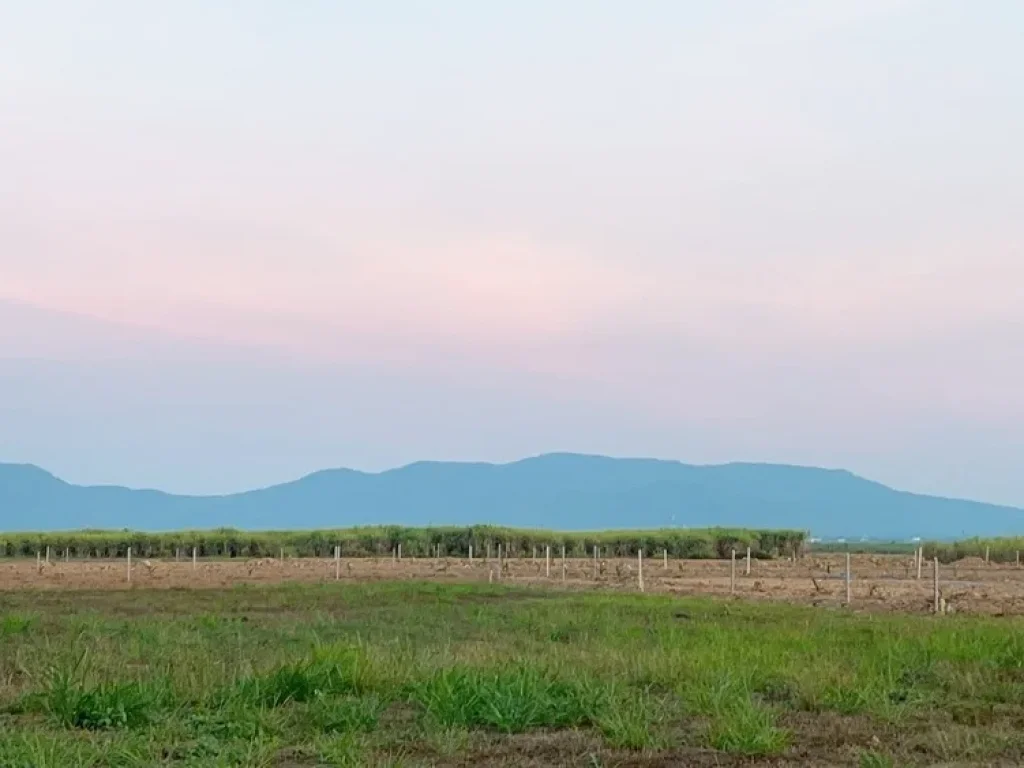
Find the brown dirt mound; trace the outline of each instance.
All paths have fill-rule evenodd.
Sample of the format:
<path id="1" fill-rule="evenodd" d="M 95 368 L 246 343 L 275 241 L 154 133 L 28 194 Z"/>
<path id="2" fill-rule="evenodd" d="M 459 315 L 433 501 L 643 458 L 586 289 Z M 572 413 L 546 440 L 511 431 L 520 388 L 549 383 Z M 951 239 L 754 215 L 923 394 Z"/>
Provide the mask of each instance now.
<path id="1" fill-rule="evenodd" d="M 989 566 L 982 557 L 971 556 L 958 560 L 953 564 L 959 568 L 984 568 Z"/>

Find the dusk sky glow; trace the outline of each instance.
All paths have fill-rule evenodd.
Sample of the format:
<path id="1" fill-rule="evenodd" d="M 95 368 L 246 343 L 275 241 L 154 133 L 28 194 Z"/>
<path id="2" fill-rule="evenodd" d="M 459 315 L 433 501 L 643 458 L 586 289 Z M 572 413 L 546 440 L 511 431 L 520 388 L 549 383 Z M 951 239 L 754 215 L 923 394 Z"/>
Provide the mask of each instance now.
<path id="1" fill-rule="evenodd" d="M 675 458 L 688 462 L 767 461 L 842 467 L 896 487 L 1024 506 L 1024 47 L 1024 5 L 1007 0 L 979 4 L 938 0 L 539 2 L 173 2 L 34 0 L 0 7 L 0 461 L 34 462 L 71 481 L 218 493 L 265 485 L 329 466 L 380 469 L 419 459 L 508 460 L 552 450 Z"/>

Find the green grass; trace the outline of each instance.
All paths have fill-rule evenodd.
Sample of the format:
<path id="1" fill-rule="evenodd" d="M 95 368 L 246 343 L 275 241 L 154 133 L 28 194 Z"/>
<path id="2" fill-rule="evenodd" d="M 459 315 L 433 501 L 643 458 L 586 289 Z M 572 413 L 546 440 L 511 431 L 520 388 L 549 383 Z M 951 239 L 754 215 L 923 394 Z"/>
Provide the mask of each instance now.
<path id="1" fill-rule="evenodd" d="M 894 760 L 890 757 L 871 750 L 861 753 L 859 760 L 859 768 L 894 768 L 895 764 Z"/>
<path id="2" fill-rule="evenodd" d="M 709 744 L 720 751 L 751 756 L 769 756 L 781 754 L 789 744 L 790 738 L 789 732 L 777 726 L 775 713 L 766 707 L 756 705 L 745 699 L 741 698 L 728 702 L 715 712 L 709 730 Z"/>
<path id="3" fill-rule="evenodd" d="M 490 585 L 381 582 L 370 584 L 289 585 L 262 589 L 7 593 L 0 596 L 0 766 L 338 766 L 503 764 L 546 765 L 827 763 L 857 766 L 1024 763 L 1024 620 L 1005 618 L 858 615 L 846 611 L 665 596 L 554 592 Z"/>
<path id="4" fill-rule="evenodd" d="M 647 691 L 630 691 L 612 699 L 612 705 L 602 708 L 595 719 L 606 743 L 612 747 L 634 750 L 644 750 L 656 747 L 660 742 L 657 731 L 658 727 L 667 719 L 667 714 L 672 708 L 672 703 L 655 698 Z"/>
<path id="5" fill-rule="evenodd" d="M 524 664 L 509 669 L 491 670 L 469 669 L 457 666 L 439 670 L 428 678 L 410 685 L 410 701 L 416 704 L 431 718 L 445 727 L 458 726 L 492 729 L 504 733 L 520 733 L 539 728 L 563 728 L 589 725 L 609 707 L 607 687 L 581 676 L 579 680 L 560 680 L 530 665 Z"/>
<path id="6" fill-rule="evenodd" d="M 33 615 L 26 615 L 14 613 L 10 613 L 3 616 L 0 620 L 0 637 L 6 637 L 18 635 L 24 635 L 31 631 L 37 622 L 37 617 Z"/>

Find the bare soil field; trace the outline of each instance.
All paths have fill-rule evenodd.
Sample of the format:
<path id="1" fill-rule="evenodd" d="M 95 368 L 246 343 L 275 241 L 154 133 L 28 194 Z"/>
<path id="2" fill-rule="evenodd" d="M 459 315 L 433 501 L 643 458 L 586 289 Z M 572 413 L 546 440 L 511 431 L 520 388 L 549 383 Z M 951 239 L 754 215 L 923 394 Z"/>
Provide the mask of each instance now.
<path id="1" fill-rule="evenodd" d="M 129 574 L 127 560 L 52 561 L 39 564 L 30 560 L 0 560 L 0 590 L 196 589 L 297 582 L 416 580 L 447 582 L 473 582 L 490 581 L 576 590 L 640 591 L 640 570 L 637 559 L 551 558 L 549 565 L 543 557 L 498 560 L 447 558 L 389 558 L 202 560 L 134 560 Z M 708 595 L 831 606 L 846 603 L 845 554 L 811 555 L 798 560 L 754 560 L 747 575 L 745 558 L 736 558 L 734 588 L 731 561 L 645 559 L 642 566 L 643 591 L 687 595 Z M 913 556 L 853 555 L 851 593 L 854 609 L 922 613 L 934 610 L 933 564 L 926 561 L 919 580 Z M 992 564 L 973 558 L 939 567 L 939 594 L 950 612 L 992 615 L 1024 615 L 1024 567 Z"/>

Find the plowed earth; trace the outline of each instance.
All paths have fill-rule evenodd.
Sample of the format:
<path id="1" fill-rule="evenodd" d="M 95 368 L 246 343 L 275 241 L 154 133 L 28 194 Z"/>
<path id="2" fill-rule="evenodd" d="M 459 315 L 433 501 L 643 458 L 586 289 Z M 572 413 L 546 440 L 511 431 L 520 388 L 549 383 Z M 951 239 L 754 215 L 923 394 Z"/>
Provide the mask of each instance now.
<path id="1" fill-rule="evenodd" d="M 497 582 L 573 590 L 639 591 L 641 570 L 637 559 L 551 559 L 549 564 L 541 554 L 534 558 L 497 560 L 445 558 L 402 559 L 386 558 L 299 559 L 201 560 L 134 560 L 129 573 L 127 560 L 80 561 L 57 559 L 39 564 L 30 560 L 0 560 L 0 590 L 217 589 L 245 584 L 256 585 L 298 582 L 421 580 L 441 582 Z M 811 556 L 796 560 L 753 560 L 748 575 L 745 558 L 737 557 L 734 576 L 731 561 L 646 559 L 642 567 L 643 591 L 684 595 L 711 595 L 827 606 L 843 604 L 846 598 L 845 555 Z M 851 599 L 855 610 L 924 613 L 934 609 L 934 564 L 926 562 L 919 575 L 912 556 L 854 555 L 851 559 Z M 939 597 L 949 612 L 967 614 L 1024 615 L 1024 569 L 1014 565 L 992 564 L 973 558 L 939 566 Z"/>

